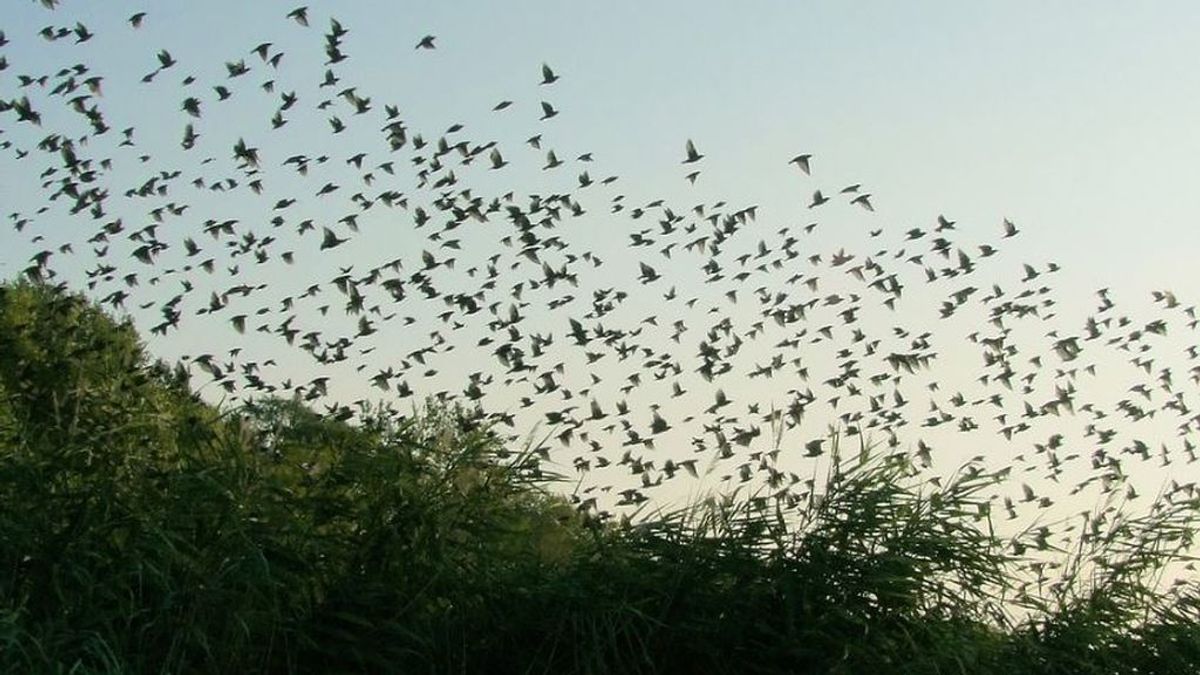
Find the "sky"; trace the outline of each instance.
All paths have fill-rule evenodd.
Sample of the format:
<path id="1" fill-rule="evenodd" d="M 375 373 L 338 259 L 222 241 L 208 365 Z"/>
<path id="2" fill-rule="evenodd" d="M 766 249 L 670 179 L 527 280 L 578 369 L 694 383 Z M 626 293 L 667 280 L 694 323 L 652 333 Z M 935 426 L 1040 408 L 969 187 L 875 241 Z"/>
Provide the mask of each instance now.
<path id="1" fill-rule="evenodd" d="M 411 3 L 361 2 L 337 6 L 335 14 L 350 28 L 355 75 L 368 90 L 393 93 L 413 115 L 454 120 L 506 97 L 536 95 L 537 65 L 546 60 L 565 76 L 555 93 L 573 138 L 625 170 L 674 164 L 683 138 L 693 137 L 718 167 L 712 180 L 733 193 L 787 203 L 789 174 L 772 170 L 797 152 L 813 152 L 819 176 L 868 184 L 890 220 L 920 223 L 943 211 L 988 227 L 1006 215 L 1037 233 L 1023 243 L 1070 266 L 1081 288 L 1104 283 L 1108 270 L 1120 270 L 1139 287 L 1186 284 L 1190 251 L 1196 250 L 1200 198 L 1192 188 L 1200 136 L 1191 122 L 1200 112 L 1194 31 L 1200 9 L 1188 2 L 1118 3 L 799 2 L 727 3 Z M 167 3 L 151 9 L 143 34 L 131 39 L 101 35 L 105 58 L 119 65 L 150 67 L 157 45 L 233 56 L 269 24 L 273 33 L 288 32 L 276 19 L 292 7 L 282 3 Z M 17 2 L 5 19 L 14 64 L 30 41 L 19 34 L 54 21 L 38 2 Z M 89 21 L 116 25 L 127 16 L 115 3 L 65 2 Z M 409 45 L 428 32 L 439 36 L 439 49 L 417 64 Z M 808 199 L 807 186 L 795 186 L 795 205 Z M 675 178 L 656 170 L 646 183 Z"/>
<path id="2" fill-rule="evenodd" d="M 1200 6 L 1191 2 L 750 2 L 409 2 L 310 3 L 308 29 L 284 17 L 299 3 L 189 2 L 132 3 L 64 1 L 55 12 L 36 2 L 12 2 L 0 24 L 8 39 L 0 87 L 6 100 L 27 94 L 17 76 L 85 61 L 105 70 L 103 102 L 112 120 L 136 120 L 137 147 L 153 154 L 148 166 L 218 175 L 238 137 L 257 145 L 272 168 L 294 153 L 332 156 L 326 175 L 354 180 L 341 159 L 357 147 L 379 148 L 377 126 L 356 124 L 334 139 L 326 118 L 355 119 L 343 104 L 316 113 L 311 102 L 350 85 L 371 98 L 377 117 L 386 102 L 397 105 L 411 130 L 432 141 L 457 122 L 477 141 L 495 140 L 510 164 L 502 172 L 466 167 L 459 172 L 482 194 L 549 194 L 575 188 L 577 174 L 620 175 L 613 187 L 632 208 L 662 197 L 683 213 L 696 204 L 758 207 L 756 220 L 730 249 L 751 252 L 777 230 L 820 223 L 804 241 L 804 257 L 848 249 L 861 259 L 886 245 L 892 257 L 910 228 L 934 229 L 939 213 L 955 221 L 962 246 L 1000 241 L 1004 218 L 1021 229 L 976 281 L 982 296 L 991 282 L 1018 286 L 1023 264 L 1060 266 L 1053 279 L 1063 333 L 1078 330 L 1103 286 L 1140 322 L 1156 316 L 1150 292 L 1171 288 L 1186 306 L 1193 283 L 1192 261 L 1200 246 L 1200 193 L 1196 189 L 1200 109 L 1200 45 L 1194 38 Z M 679 290 L 747 325 L 754 321 L 744 289 L 737 306 L 725 305 L 681 255 L 667 261 L 628 245 L 631 233 L 657 225 L 610 214 L 608 197 L 588 199 L 589 217 L 561 228 L 561 236 L 611 263 L 593 283 L 633 291 L 618 315 L 633 324 L 657 314 L 655 350 L 672 349 L 666 287 L 637 284 L 635 262 L 653 262 Z M 292 267 L 264 266 L 254 278 L 275 288 L 301 289 L 354 264 L 360 270 L 394 255 L 416 259 L 433 245 L 403 220 L 365 218 L 360 244 L 319 253 L 311 234 Z M 978 347 L 964 337 L 987 327 L 979 312 L 943 321 L 936 314 L 949 286 L 922 302 L 917 266 L 903 320 L 870 309 L 862 312 L 869 334 L 885 335 L 897 321 L 939 334 L 940 376 L 967 385 L 979 375 Z M 300 382 L 323 371 L 280 350 L 273 336 L 233 334 L 227 322 L 192 317 L 185 330 L 149 344 L 162 355 L 196 354 L 226 344 L 278 358 L 281 376 Z M 406 308 L 412 326 L 378 339 L 367 375 L 399 360 L 433 331 L 468 355 L 480 329 L 451 329 L 436 318 L 446 308 L 437 302 Z M 95 224 L 59 214 L 24 232 L 0 228 L 0 276 L 15 277 L 42 246 L 86 239 Z M 0 164 L 0 198 L 7 210 L 31 215 L 44 200 L 33 165 L 6 152 Z M 195 229 L 204 218 L 259 218 L 259 235 L 272 232 L 255 196 L 241 190 L 221 194 L 183 217 Z M 324 91 L 314 85 L 326 67 L 320 41 L 332 15 L 347 29 L 339 85 Z M 730 398 L 784 404 L 795 381 L 730 381 Z M 1088 397 L 1115 399 L 1127 396 L 1128 355 L 1115 354 L 1110 372 L 1083 386 Z M 652 402 L 674 421 L 696 409 L 698 399 L 667 400 L 665 379 L 633 414 L 644 428 Z M 297 208 L 318 222 L 316 233 L 345 213 L 349 188 L 330 199 L 305 198 Z M 442 353 L 439 376 L 411 382 L 461 381 L 469 372 L 488 372 L 494 362 Z M 269 194 L 312 194 L 327 178 L 287 176 L 276 171 L 265 178 Z M 492 250 L 464 229 L 461 253 L 435 248 L 436 257 L 458 256 L 458 271 L 482 265 Z M 868 213 L 841 197 L 817 211 L 806 208 L 817 188 L 831 195 L 856 182 L 876 208 Z M 1032 441 L 993 447 L 994 437 L 938 463 L 946 472 L 977 451 L 1002 457 L 1029 451 Z M 58 118 L 48 111 L 41 130 L 0 117 L 1 138 L 28 147 Z M 97 35 L 86 43 L 49 42 L 36 35 L 46 25 L 71 27 L 79 19 Z M 267 122 L 282 90 L 303 90 L 303 104 L 277 132 Z M 183 74 L 196 74 L 204 116 L 192 121 L 180 110 Z M 213 164 L 201 165 L 178 145 L 181 128 L 194 121 Z M 226 78 L 224 63 L 245 59 L 254 85 L 276 76 L 274 94 Z M 560 332 L 573 304 L 552 312 L 528 307 L 531 325 Z M 705 156 L 694 186 L 685 180 L 684 145 L 690 138 Z M 180 64 L 146 85 L 139 78 L 157 67 L 158 50 L 167 48 Z M 348 400 L 372 390 L 353 374 L 331 387 Z M 272 71 L 249 51 L 266 40 L 285 57 Z M 54 264 L 78 281 L 88 259 L 56 253 Z M 812 377 L 833 367 L 831 345 L 813 347 Z M 1172 333 L 1162 350 L 1179 357 L 1195 336 Z M 498 386 L 495 399 L 511 409 L 526 390 Z M 567 356 L 562 381 L 584 378 L 579 355 Z M 568 164 L 562 172 L 541 169 L 551 146 Z M 1150 492 L 1175 470 L 1160 467 L 1145 473 Z M 787 163 L 799 153 L 811 153 L 811 177 Z M 230 101 L 216 101 L 211 86 L 220 81 L 235 89 Z M 597 383 L 594 395 L 610 407 L 620 394 Z M 544 62 L 562 78 L 552 85 L 539 85 Z M 198 281 L 200 305 L 221 284 Z M 540 101 L 550 101 L 561 114 L 541 121 Z M 125 19 L 144 8 L 145 25 L 134 31 Z M 186 234 L 175 221 L 162 227 L 176 242 Z M 748 367 L 770 358 L 748 351 L 739 355 Z M 691 389 L 709 405 L 713 388 L 700 383 Z M 826 433 L 819 423 L 802 431 L 802 442 Z M 122 176 L 137 176 L 137 161 L 117 164 Z M 413 48 L 426 35 L 437 36 L 434 50 Z M 142 284 L 138 298 L 168 297 Z M 524 140 L 540 132 L 543 148 L 535 151 Z M 626 365 L 613 365 L 606 373 L 630 374 Z M 515 101 L 510 109 L 492 112 L 501 100 Z"/>

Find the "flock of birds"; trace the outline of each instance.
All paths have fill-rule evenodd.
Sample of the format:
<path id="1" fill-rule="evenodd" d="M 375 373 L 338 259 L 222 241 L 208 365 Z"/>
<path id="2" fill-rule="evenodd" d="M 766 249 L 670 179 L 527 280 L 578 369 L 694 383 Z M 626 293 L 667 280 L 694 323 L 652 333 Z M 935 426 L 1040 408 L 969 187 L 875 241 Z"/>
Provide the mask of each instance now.
<path id="1" fill-rule="evenodd" d="M 750 205 L 629 196 L 616 175 L 600 176 L 597 152 L 568 152 L 551 141 L 560 110 L 551 99 L 563 75 L 546 63 L 529 78 L 540 100 L 528 107 L 506 99 L 485 112 L 534 132 L 515 148 L 472 135 L 463 122 L 424 132 L 402 113 L 404 100 L 386 104 L 356 87 L 346 25 L 299 8 L 280 14 L 277 30 L 324 53 L 321 68 L 289 73 L 290 55 L 265 40 L 228 57 L 218 80 L 204 81 L 168 48 L 147 48 L 144 73 L 101 73 L 86 61 L 94 29 L 50 11 L 47 25 L 23 35 L 72 65 L 32 72 L 3 53 L 10 38 L 0 31 L 0 141 L 11 204 L 23 204 L 16 177 L 34 180 L 31 206 L 11 213 L 4 257 L 28 249 L 28 261 L 5 273 L 82 289 L 102 304 L 133 317 L 156 347 L 229 338 L 229 349 L 192 349 L 183 359 L 204 389 L 231 402 L 269 395 L 296 397 L 340 419 L 351 419 L 375 403 L 434 397 L 461 404 L 503 434 L 528 435 L 536 452 L 579 480 L 569 483 L 577 506 L 606 515 L 651 501 L 667 486 L 710 478 L 795 504 L 816 487 L 805 467 L 829 460 L 831 432 L 909 454 L 922 476 L 1001 464 L 1014 478 L 985 509 L 998 520 L 1084 494 L 1135 500 L 1138 465 L 1171 477 L 1158 499 L 1194 498 L 1200 355 L 1195 341 L 1196 309 L 1165 290 L 1154 294 L 1154 318 L 1140 321 L 1120 312 L 1106 288 L 1078 323 L 1056 304 L 1053 263 L 1023 264 L 1017 277 L 996 268 L 1018 225 L 966 226 L 940 215 L 925 224 L 896 228 L 876 224 L 872 197 L 859 183 L 818 189 L 818 160 L 809 153 L 783 153 L 777 169 L 796 174 L 800 225 L 788 225 Z M 120 77 L 146 101 L 171 101 L 175 143 L 142 143 L 138 128 L 110 113 L 104 91 Z M 817 220 L 836 208 L 840 217 L 866 222 L 859 247 L 821 250 Z M 680 139 L 680 192 L 690 195 L 710 158 L 692 140 Z M 471 183 L 496 184 L 516 164 L 540 177 L 530 191 L 472 189 Z M 260 121 L 231 130 L 227 112 L 244 100 L 271 102 Z M 445 47 L 433 35 L 412 36 L 413 68 Z M 1050 518 L 1034 513 L 1037 546 L 1054 548 Z M 138 11 L 121 30 L 146 32 L 156 16 Z"/>

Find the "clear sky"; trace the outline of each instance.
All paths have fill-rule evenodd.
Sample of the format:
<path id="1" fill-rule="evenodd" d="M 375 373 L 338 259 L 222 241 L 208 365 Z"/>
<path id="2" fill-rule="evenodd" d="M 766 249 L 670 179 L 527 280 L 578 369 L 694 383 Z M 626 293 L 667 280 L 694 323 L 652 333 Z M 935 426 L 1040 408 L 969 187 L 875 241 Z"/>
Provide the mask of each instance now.
<path id="1" fill-rule="evenodd" d="M 547 60 L 564 76 L 553 97 L 565 111 L 561 134 L 627 172 L 673 164 L 684 137 L 694 137 L 712 160 L 710 170 L 728 192 L 754 199 L 760 194 L 786 204 L 790 175 L 773 169 L 798 151 L 813 152 L 819 176 L 867 183 L 890 220 L 918 223 L 941 211 L 989 226 L 1004 215 L 1023 222 L 1035 233 L 1023 245 L 1057 256 L 1086 287 L 1119 268 L 1125 277 L 1176 286 L 1188 282 L 1188 260 L 1199 242 L 1200 194 L 1193 189 L 1200 138 L 1193 122 L 1199 114 L 1196 29 L 1200 8 L 1189 2 L 982 2 L 760 2 L 756 3 L 660 2 L 567 3 L 515 2 L 346 2 L 331 11 L 350 29 L 350 63 L 363 88 L 402 101 L 411 114 L 451 120 L 475 114 L 501 99 L 521 97 L 535 106 L 537 67 Z M 150 68 L 156 48 L 172 46 L 186 55 L 231 58 L 265 32 L 276 38 L 291 33 L 277 19 L 293 7 L 286 3 L 165 2 L 151 8 L 142 33 L 114 32 L 137 3 L 66 1 L 89 25 L 103 26 L 90 53 L 120 66 Z M 26 50 L 45 53 L 29 34 L 57 18 L 36 2 L 13 2 L 5 18 L 11 63 L 20 63 Z M 427 33 L 438 34 L 438 50 L 417 60 L 409 44 Z M 329 7 L 313 3 L 314 30 L 324 30 Z M 809 195 L 805 184 L 795 189 L 797 204 Z"/>
<path id="2" fill-rule="evenodd" d="M 677 277 L 680 295 L 702 296 L 697 312 L 723 302 L 680 257 L 654 262 L 655 250 L 629 249 L 629 234 L 657 224 L 609 214 L 612 193 L 624 193 L 630 208 L 663 197 L 681 213 L 698 204 L 758 205 L 757 229 L 729 247 L 750 252 L 780 229 L 821 221 L 803 245 L 803 257 L 848 249 L 861 259 L 886 246 L 891 256 L 914 226 L 932 231 L 940 213 L 955 221 L 962 246 L 999 241 L 1005 217 L 1022 231 L 975 282 L 982 296 L 994 280 L 1019 290 L 1022 264 L 1062 266 L 1053 278 L 1065 333 L 1078 332 L 1100 286 L 1150 319 L 1152 290 L 1171 289 L 1188 305 L 1200 239 L 1200 191 L 1196 190 L 1200 108 L 1200 4 L 1192 2 L 528 2 L 311 3 L 307 30 L 284 16 L 299 3 L 229 1 L 135 3 L 66 1 L 53 13 L 37 2 L 11 2 L 0 24 L 8 39 L 0 87 L 5 99 L 46 96 L 19 84 L 19 75 L 47 72 L 82 61 L 105 71 L 104 102 L 117 135 L 130 119 L 139 148 L 154 155 L 147 167 L 215 177 L 229 170 L 229 149 L 239 137 L 262 150 L 268 195 L 305 195 L 286 228 L 306 216 L 318 221 L 291 267 L 263 266 L 255 280 L 298 291 L 354 263 L 359 274 L 393 255 L 408 257 L 410 270 L 433 245 L 408 225 L 412 217 L 365 218 L 361 245 L 319 253 L 314 239 L 348 209 L 350 183 L 331 199 L 311 197 L 326 179 L 356 179 L 342 161 L 358 148 L 370 151 L 371 166 L 385 159 L 378 132 L 383 104 L 397 104 L 410 130 L 433 142 L 452 123 L 462 123 L 473 142 L 497 141 L 510 165 L 493 173 L 478 165 L 458 172 L 480 194 L 544 194 L 574 189 L 579 172 L 621 179 L 586 203 L 591 217 L 561 228 L 560 236 L 610 262 L 591 284 L 632 290 L 625 320 L 659 314 L 657 350 L 671 348 L 669 325 L 680 316 L 658 298 Z M 968 385 L 978 374 L 978 348 L 963 337 L 984 327 L 982 314 L 939 323 L 936 310 L 953 286 L 945 286 L 900 319 L 864 310 L 864 324 L 880 335 L 897 323 L 946 334 L 938 348 L 949 364 L 935 375 Z M 163 355 L 219 351 L 217 344 L 277 355 L 298 383 L 320 371 L 307 363 L 288 364 L 274 337 L 233 334 L 226 321 L 189 319 L 186 331 L 152 343 Z M 364 394 L 364 378 L 401 358 L 381 356 L 390 347 L 406 353 L 434 330 L 467 353 L 482 332 L 452 331 L 435 316 L 446 308 L 438 301 L 405 309 L 415 326 L 379 339 L 369 371 L 334 390 L 350 398 Z M 73 240 L 78 253 L 96 224 L 58 215 L 24 231 L 0 228 L 0 274 L 15 276 L 39 249 Z M 178 241 L 205 219 L 238 217 L 262 236 L 273 213 L 243 189 L 205 199 L 175 192 L 194 209 L 160 236 L 176 244 L 162 264 L 181 263 Z M 9 210 L 30 216 L 45 199 L 36 178 L 44 164 L 6 154 L 0 165 L 0 199 Z M 347 29 L 338 87 L 316 88 L 325 67 L 322 41 L 332 14 Z M 757 380 L 726 385 L 732 399 L 783 403 L 795 382 Z M 313 103 L 350 85 L 373 100 L 372 124 L 359 124 L 343 102 L 318 112 Z M 817 212 L 806 208 L 816 188 L 831 195 L 858 182 L 877 210 L 868 214 L 841 196 Z M 282 160 L 298 152 L 333 157 L 321 179 L 279 171 Z M 27 149 L 58 119 L 49 111 L 41 129 L 17 124 L 11 112 L 0 119 L 5 138 Z M 1089 385 L 1088 397 L 1125 397 L 1126 354 L 1109 357 L 1118 373 Z M 96 36 L 77 46 L 73 36 L 51 44 L 37 35 L 44 26 L 73 26 L 80 19 Z M 486 359 L 446 357 L 439 367 L 446 381 L 495 366 Z M 280 131 L 268 125 L 280 92 L 296 89 L 305 97 Z M 654 402 L 676 421 L 692 408 L 649 394 L 632 415 L 645 428 Z M 464 233 L 456 282 L 469 289 L 463 270 L 493 253 Z M 562 333 L 574 306 L 552 312 L 532 306 L 530 325 Z M 183 124 L 194 121 L 208 166 L 178 147 Z M 684 144 L 690 138 L 704 156 L 695 186 L 685 181 Z M 668 278 L 660 287 L 637 284 L 635 262 L 653 262 Z M 158 50 L 167 48 L 179 63 L 148 85 L 139 79 L 158 66 Z M 249 51 L 263 41 L 285 56 L 274 70 Z M 751 325 L 750 286 L 728 315 Z M 179 107 L 189 94 L 201 98 L 204 117 L 192 121 Z M 740 355 L 745 370 L 770 358 L 770 344 Z M 243 59 L 252 70 L 244 79 L 228 80 L 224 63 Z M 78 273 L 91 262 L 56 253 L 55 266 Z M 786 163 L 798 153 L 812 153 L 811 178 Z M 542 169 L 548 147 L 569 163 L 561 172 Z M 222 283 L 197 281 L 199 307 Z M 832 363 L 831 352 L 814 351 L 813 374 Z M 544 62 L 562 78 L 551 86 L 539 85 Z M 331 114 L 350 124 L 344 135 L 329 135 Z M 137 299 L 168 298 L 166 284 L 158 291 L 140 287 Z M 1172 332 L 1172 357 L 1195 339 Z M 587 379 L 568 356 L 563 380 Z M 550 101 L 561 114 L 542 122 L 539 102 Z M 131 178 L 145 167 L 118 161 L 117 172 Z M 974 452 L 958 452 L 940 465 L 948 471 Z M 436 36 L 436 50 L 413 49 L 425 34 Z M 148 13 L 136 31 L 125 20 L 139 8 Z M 685 341 L 681 359 L 694 366 L 695 343 Z M 713 389 L 698 382 L 695 394 L 708 406 Z M 212 85 L 231 87 L 231 100 L 217 101 Z M 1044 436 L 1014 445 L 1005 456 L 1026 451 Z M 523 141 L 542 133 L 543 148 L 535 151 Z M 908 296 L 922 294 L 918 266 Z M 274 94 L 257 89 L 268 78 L 278 79 Z M 179 85 L 188 72 L 197 75 L 195 89 Z M 497 387 L 496 400 L 525 394 Z M 824 433 L 820 424 L 805 431 L 801 441 Z M 921 397 L 912 414 L 925 415 L 929 401 Z M 152 326 L 158 310 L 152 308 L 139 325 Z M 490 111 L 501 100 L 515 101 L 507 111 Z M 1195 390 L 1180 367 L 1175 380 Z M 584 152 L 596 157 L 589 165 L 573 159 Z M 1094 448 L 1082 441 L 1080 465 Z M 629 375 L 628 363 L 605 372 Z M 608 390 L 606 409 L 620 396 Z"/>

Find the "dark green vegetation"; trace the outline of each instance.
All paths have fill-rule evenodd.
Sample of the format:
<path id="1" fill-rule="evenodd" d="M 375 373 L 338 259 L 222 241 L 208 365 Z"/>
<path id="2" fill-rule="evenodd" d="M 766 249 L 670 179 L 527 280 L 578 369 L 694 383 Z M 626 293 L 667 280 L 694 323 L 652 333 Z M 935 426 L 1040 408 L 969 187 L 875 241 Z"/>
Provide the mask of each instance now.
<path id="1" fill-rule="evenodd" d="M 1200 596 L 1194 586 L 1161 584 L 1160 573 L 1192 539 L 1197 504 L 1167 501 L 1138 521 L 1113 515 L 1081 531 L 1079 554 L 1039 583 L 1013 573 L 1026 550 L 990 536 L 987 502 L 980 491 L 1002 477 L 966 467 L 934 492 L 913 482 L 904 459 L 843 447 L 839 468 L 817 485 L 821 498 L 788 511 L 754 495 L 711 500 L 684 511 L 601 525 L 548 493 L 536 453 L 512 451 L 455 410 L 432 407 L 410 418 L 367 414 L 354 426 L 322 416 L 294 402 L 273 399 L 221 411 L 195 397 L 181 371 L 148 361 L 131 326 L 117 324 L 84 299 L 47 286 L 18 283 L 0 288 L 0 667 L 3 672 L 145 673 L 216 672 L 936 672 L 1075 673 L 1196 672 L 1200 665 Z"/>

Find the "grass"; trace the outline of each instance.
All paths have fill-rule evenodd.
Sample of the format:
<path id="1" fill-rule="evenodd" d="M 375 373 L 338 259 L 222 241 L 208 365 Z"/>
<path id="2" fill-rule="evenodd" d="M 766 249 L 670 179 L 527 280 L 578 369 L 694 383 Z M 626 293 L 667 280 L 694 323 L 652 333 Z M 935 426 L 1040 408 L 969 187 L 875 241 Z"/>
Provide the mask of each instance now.
<path id="1" fill-rule="evenodd" d="M 1038 539 L 1004 540 L 992 534 L 987 489 L 1007 477 L 969 464 L 939 486 L 919 482 L 907 460 L 866 447 L 835 447 L 836 461 L 803 499 L 764 492 L 713 497 L 683 509 L 609 523 L 583 513 L 551 490 L 553 483 L 533 452 L 509 450 L 463 411 L 434 405 L 408 418 L 370 410 L 354 425 L 324 417 L 291 400 L 267 400 L 226 411 L 202 403 L 180 371 L 147 360 L 131 327 L 115 323 L 78 296 L 43 286 L 11 283 L 0 290 L 0 671 L 17 673 L 331 673 L 348 672 L 631 673 L 1187 673 L 1200 671 L 1200 596 L 1194 583 L 1165 584 L 1163 573 L 1185 559 L 1196 530 L 1197 502 L 1189 495 L 1164 495 L 1150 513 L 1135 516 L 1111 509 L 1092 515 L 1073 549 L 1057 564 L 1038 563 Z"/>

